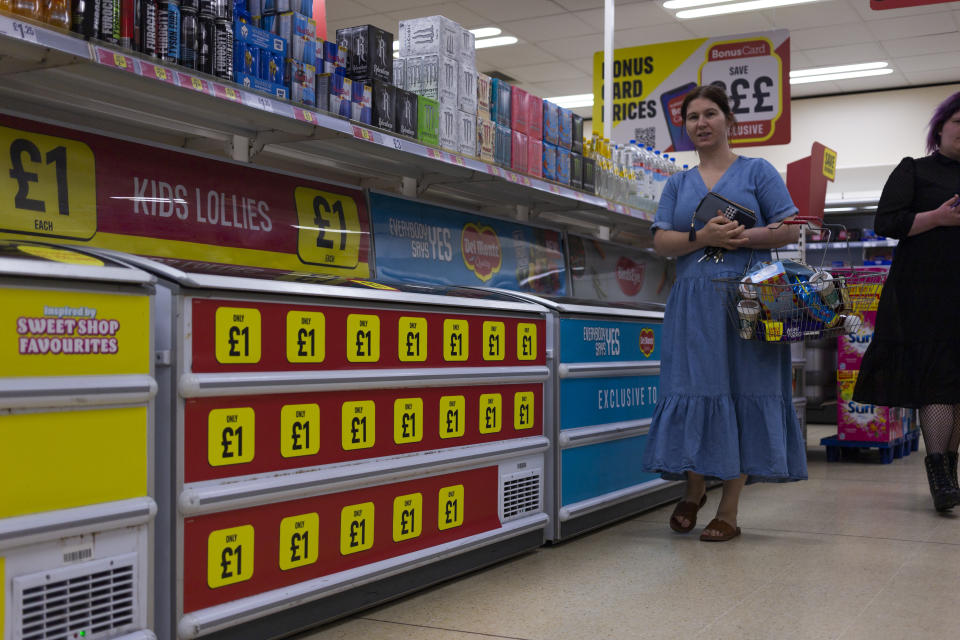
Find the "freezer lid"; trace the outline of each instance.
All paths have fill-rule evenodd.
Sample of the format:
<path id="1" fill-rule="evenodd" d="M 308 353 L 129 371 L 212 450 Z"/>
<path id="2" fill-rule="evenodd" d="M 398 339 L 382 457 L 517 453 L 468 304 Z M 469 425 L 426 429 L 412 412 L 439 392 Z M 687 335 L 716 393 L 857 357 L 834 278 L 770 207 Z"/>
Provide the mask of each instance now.
<path id="1" fill-rule="evenodd" d="M 153 285 L 156 281 L 155 277 L 137 268 L 106 256 L 98 256 L 83 248 L 30 241 L 0 241 L 0 276 L 7 276 L 108 282 L 141 285 Z"/>
<path id="2" fill-rule="evenodd" d="M 496 289 L 497 293 L 538 304 L 560 313 L 586 315 L 614 316 L 632 318 L 640 318 L 662 320 L 664 311 L 666 305 L 659 303 L 633 303 L 588 301 L 570 297 L 556 296 L 536 295 L 524 292 Z"/>

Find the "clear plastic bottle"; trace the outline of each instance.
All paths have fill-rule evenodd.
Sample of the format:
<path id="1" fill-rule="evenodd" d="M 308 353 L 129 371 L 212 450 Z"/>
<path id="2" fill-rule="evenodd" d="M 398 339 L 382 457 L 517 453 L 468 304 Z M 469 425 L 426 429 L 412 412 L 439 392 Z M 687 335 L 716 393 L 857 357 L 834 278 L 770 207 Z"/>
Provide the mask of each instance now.
<path id="1" fill-rule="evenodd" d="M 41 21 L 43 17 L 43 13 L 41 0 L 10 0 L 10 11 L 15 14 L 36 20 Z"/>
<path id="2" fill-rule="evenodd" d="M 69 30 L 71 25 L 71 11 L 70 0 L 43 0 L 43 20 L 52 26 L 60 28 L 65 30 Z"/>

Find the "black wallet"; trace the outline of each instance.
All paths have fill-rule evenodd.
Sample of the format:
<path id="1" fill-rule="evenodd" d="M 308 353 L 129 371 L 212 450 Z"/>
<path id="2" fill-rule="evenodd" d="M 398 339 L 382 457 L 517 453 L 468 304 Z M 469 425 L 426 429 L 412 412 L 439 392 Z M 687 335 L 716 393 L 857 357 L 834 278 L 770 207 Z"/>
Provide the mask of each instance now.
<path id="1" fill-rule="evenodd" d="M 747 228 L 753 227 L 756 223 L 756 214 L 752 211 L 713 192 L 709 192 L 700 202 L 694 214 L 695 218 L 705 223 L 718 215 L 718 211 L 729 220 L 735 221 Z"/>

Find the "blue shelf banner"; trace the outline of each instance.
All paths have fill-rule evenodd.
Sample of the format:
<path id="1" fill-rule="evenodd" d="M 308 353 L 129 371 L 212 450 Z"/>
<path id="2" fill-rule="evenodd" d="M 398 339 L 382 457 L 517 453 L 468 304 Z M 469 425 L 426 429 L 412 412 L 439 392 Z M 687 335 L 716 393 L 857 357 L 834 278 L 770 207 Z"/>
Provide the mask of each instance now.
<path id="1" fill-rule="evenodd" d="M 655 362 L 660 360 L 661 324 L 620 321 L 614 321 L 573 318 L 561 318 L 560 363 L 647 361 Z"/>
<path id="2" fill-rule="evenodd" d="M 381 280 L 426 284 L 493 287 L 538 294 L 567 295 L 566 270 L 562 234 L 556 231 L 530 227 L 459 211 L 371 192 L 370 200 L 375 248 L 377 278 Z"/>
<path id="3" fill-rule="evenodd" d="M 658 395 L 659 385 L 659 375 L 599 378 L 575 378 L 562 380 L 560 386 L 560 401 L 561 429 L 566 429 L 652 418 Z"/>

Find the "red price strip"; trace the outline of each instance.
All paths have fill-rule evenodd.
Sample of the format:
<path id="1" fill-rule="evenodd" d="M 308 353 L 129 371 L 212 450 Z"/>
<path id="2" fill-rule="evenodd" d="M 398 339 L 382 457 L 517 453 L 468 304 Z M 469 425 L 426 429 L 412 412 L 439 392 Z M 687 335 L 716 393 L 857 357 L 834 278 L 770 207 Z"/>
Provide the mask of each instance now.
<path id="1" fill-rule="evenodd" d="M 352 127 L 352 131 L 354 138 L 378 144 L 382 144 L 381 136 L 377 133 L 365 128 L 354 125 Z"/>
<path id="2" fill-rule="evenodd" d="M 212 83 L 208 81 L 198 77 L 183 73 L 177 71 L 177 84 L 181 87 L 191 89 L 198 92 L 210 95 L 215 95 Z"/>
<path id="3" fill-rule="evenodd" d="M 214 95 L 219 98 L 242 104 L 243 102 L 243 92 L 231 87 L 226 86 L 218 83 L 213 83 Z"/>
<path id="4" fill-rule="evenodd" d="M 145 61 L 139 61 L 140 75 L 143 77 L 156 79 L 166 83 L 176 84 L 175 72 L 164 67 Z"/>
<path id="5" fill-rule="evenodd" d="M 135 59 L 118 52 L 117 52 L 99 46 L 95 48 L 95 57 L 97 62 L 101 64 L 133 73 L 138 73 L 138 71 Z"/>

